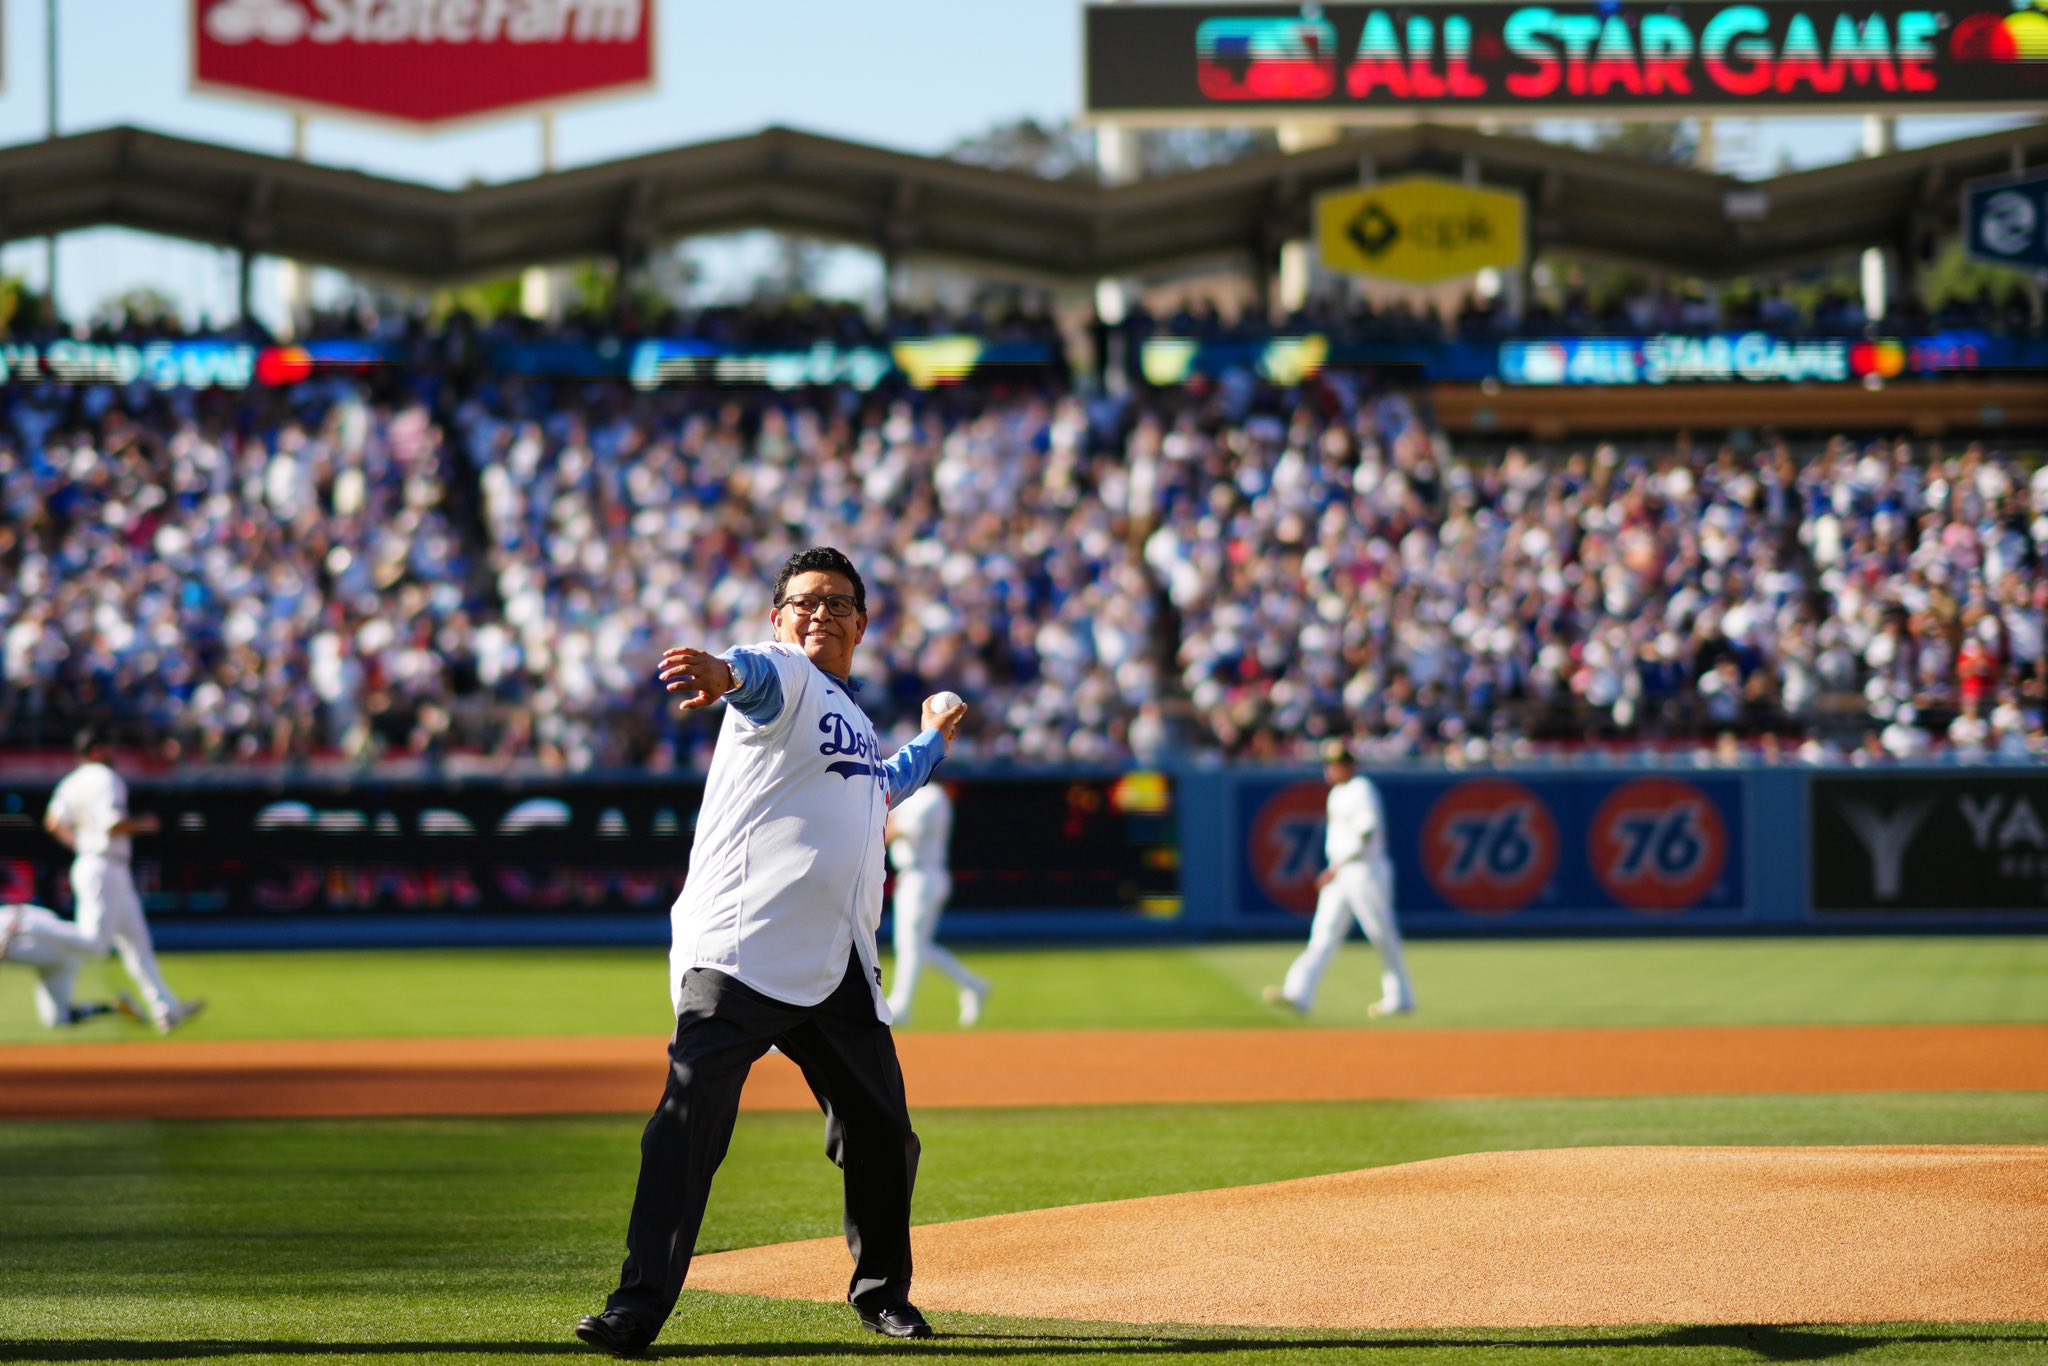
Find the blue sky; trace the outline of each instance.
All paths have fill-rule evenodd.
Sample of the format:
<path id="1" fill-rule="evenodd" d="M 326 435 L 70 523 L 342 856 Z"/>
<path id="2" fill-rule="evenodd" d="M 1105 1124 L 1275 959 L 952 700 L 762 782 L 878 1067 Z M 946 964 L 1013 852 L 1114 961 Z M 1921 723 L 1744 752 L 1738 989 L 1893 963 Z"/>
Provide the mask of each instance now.
<path id="1" fill-rule="evenodd" d="M 1080 101 L 1081 4 L 1074 0 L 659 0 L 660 81 L 656 93 L 564 110 L 555 127 L 558 165 L 573 166 L 782 125 L 918 152 L 935 152 L 994 123 L 1027 115 L 1053 121 L 1075 113 Z M 290 151 L 290 117 L 274 107 L 188 93 L 187 0 L 60 0 L 60 132 L 78 132 L 122 123 L 281 155 Z M 523 178 L 540 170 L 537 122 L 531 115 L 437 136 L 419 136 L 330 118 L 311 122 L 307 156 L 316 162 L 442 185 Z M 60 305 L 72 317 L 135 284 L 150 283 L 221 316 L 232 310 L 234 267 L 230 253 L 113 230 L 67 235 L 59 257 Z M 1856 156 L 1861 124 L 1853 118 L 1722 122 L 1721 136 L 1741 158 L 1723 169 L 1763 175 L 1785 154 L 1804 167 Z M 44 4 L 37 0 L 6 0 L 5 85 L 0 94 L 0 145 L 38 140 L 45 133 Z M 2013 122 L 1931 117 L 1900 121 L 1902 145 L 1944 140 Z M 38 241 L 0 250 L 0 269 L 40 281 L 44 250 Z M 259 310 L 275 308 L 275 271 L 258 275 Z"/>

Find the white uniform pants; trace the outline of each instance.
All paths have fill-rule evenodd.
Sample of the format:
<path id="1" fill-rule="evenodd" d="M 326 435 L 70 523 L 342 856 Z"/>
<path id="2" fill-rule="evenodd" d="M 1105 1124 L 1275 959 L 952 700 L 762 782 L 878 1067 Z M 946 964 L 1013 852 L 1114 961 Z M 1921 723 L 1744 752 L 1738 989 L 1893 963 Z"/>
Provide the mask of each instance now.
<path id="1" fill-rule="evenodd" d="M 35 995 L 38 1018 L 47 1029 L 69 1024 L 74 985 L 83 966 L 101 955 L 92 939 L 75 926 L 37 908 L 18 907 L 11 911 L 0 911 L 0 931 L 9 916 L 21 916 L 21 924 L 9 946 L 6 963 L 31 968 L 39 977 Z"/>
<path id="2" fill-rule="evenodd" d="M 952 886 L 949 873 L 928 873 L 914 869 L 897 872 L 893 905 L 893 944 L 896 962 L 894 978 L 888 1000 L 892 1014 L 898 1022 L 907 1021 L 919 978 L 926 966 L 935 967 L 967 991 L 983 990 L 987 983 L 968 970 L 955 956 L 935 942 L 938 925 Z"/>
<path id="3" fill-rule="evenodd" d="M 94 943 L 99 954 L 117 950 L 124 966 L 144 996 L 146 1009 L 159 1025 L 174 1017 L 180 1004 L 163 979 L 129 867 L 125 862 L 95 856 L 75 860 L 71 874 L 78 929 Z"/>
<path id="4" fill-rule="evenodd" d="M 1322 978 L 1334 960 L 1354 919 L 1380 954 L 1383 966 L 1380 1005 L 1385 1010 L 1405 1010 L 1414 1008 L 1413 991 L 1407 975 L 1400 935 L 1391 907 L 1392 873 L 1389 865 L 1358 862 L 1343 866 L 1319 894 L 1308 944 L 1290 967 L 1282 989 L 1286 997 L 1303 1011 L 1311 1009 Z"/>

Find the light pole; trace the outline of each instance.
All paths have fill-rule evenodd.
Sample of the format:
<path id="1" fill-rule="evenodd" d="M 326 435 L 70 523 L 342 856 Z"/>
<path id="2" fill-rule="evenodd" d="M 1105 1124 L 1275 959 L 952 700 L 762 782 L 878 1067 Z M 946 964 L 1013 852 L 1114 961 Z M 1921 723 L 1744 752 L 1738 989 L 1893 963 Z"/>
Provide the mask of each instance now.
<path id="1" fill-rule="evenodd" d="M 59 88 L 58 83 L 58 35 L 57 0 L 45 0 L 46 28 L 46 139 L 54 140 L 58 133 Z M 45 240 L 45 267 L 46 297 L 53 320 L 55 316 L 57 284 L 58 236 L 53 231 Z"/>

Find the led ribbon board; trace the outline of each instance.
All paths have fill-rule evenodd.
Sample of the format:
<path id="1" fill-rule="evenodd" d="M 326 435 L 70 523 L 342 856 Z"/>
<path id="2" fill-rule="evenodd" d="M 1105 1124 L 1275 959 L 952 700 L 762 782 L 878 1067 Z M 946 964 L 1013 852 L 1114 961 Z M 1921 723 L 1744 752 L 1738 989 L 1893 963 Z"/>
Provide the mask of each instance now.
<path id="1" fill-rule="evenodd" d="M 1205 115 L 1234 122 L 1310 118 L 1406 120 L 1422 109 L 1434 118 L 1557 110 L 1657 110 L 1671 115 L 1738 104 L 1746 109 L 1891 111 L 2038 108 L 2048 101 L 2048 0 L 1967 0 L 1951 5 L 1884 0 L 1861 3 L 1610 3 L 1341 5 L 1299 7 L 1096 4 L 1086 10 L 1085 108 L 1092 117 L 1175 122 Z"/>
<path id="2" fill-rule="evenodd" d="M 252 385 L 283 386 L 336 370 L 361 372 L 395 363 L 393 357 L 374 344 L 350 341 L 314 341 L 301 346 L 258 347 L 250 343 L 221 340 L 158 341 L 141 344 L 92 342 L 63 339 L 46 342 L 11 342 L 0 344 L 0 382 L 130 385 L 139 384 L 158 389 L 243 389 Z"/>

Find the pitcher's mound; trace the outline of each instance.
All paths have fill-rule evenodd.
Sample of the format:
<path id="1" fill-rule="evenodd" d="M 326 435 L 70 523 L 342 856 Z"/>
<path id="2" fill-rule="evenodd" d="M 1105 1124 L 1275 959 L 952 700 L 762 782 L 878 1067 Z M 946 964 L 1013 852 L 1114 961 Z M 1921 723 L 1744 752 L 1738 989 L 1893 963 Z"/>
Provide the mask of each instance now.
<path id="1" fill-rule="evenodd" d="M 2048 1146 L 1816 1148 L 1604 1148 L 1475 1155 L 1250 1187 L 1003 1215 L 916 1229 L 915 1301 L 928 1310 L 1115 1322 L 1372 1329 L 1670 1324 L 2048 1320 Z M 702 1256 L 691 1268 L 692 1289 L 818 1300 L 842 1298 L 851 1265 L 843 1240 L 823 1239 Z"/>

